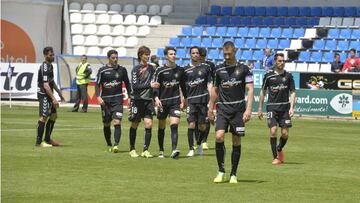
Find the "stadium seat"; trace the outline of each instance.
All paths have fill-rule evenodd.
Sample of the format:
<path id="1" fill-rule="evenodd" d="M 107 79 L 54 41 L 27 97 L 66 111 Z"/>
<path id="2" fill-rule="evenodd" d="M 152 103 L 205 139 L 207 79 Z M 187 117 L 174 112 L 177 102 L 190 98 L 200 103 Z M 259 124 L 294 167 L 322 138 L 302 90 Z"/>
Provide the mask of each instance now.
<path id="1" fill-rule="evenodd" d="M 335 16 L 334 15 L 334 11 L 333 7 L 322 7 L 322 16 L 329 17 Z"/>
<path id="2" fill-rule="evenodd" d="M 108 46 L 106 47 L 104 47 L 101 52 L 101 56 L 107 56 L 107 52 L 115 48 Z"/>
<path id="3" fill-rule="evenodd" d="M 235 47 L 239 47 L 240 48 L 244 46 L 244 42 L 245 43 L 243 38 L 236 38 L 234 42 L 235 46 Z"/>
<path id="4" fill-rule="evenodd" d="M 208 59 L 213 60 L 215 60 L 219 58 L 219 50 L 217 49 L 211 49 L 209 52 Z"/>
<path id="5" fill-rule="evenodd" d="M 360 7 L 357 7 L 357 17 L 360 17 Z"/>
<path id="6" fill-rule="evenodd" d="M 202 36 L 203 34 L 203 29 L 204 28 L 200 27 L 197 26 L 193 28 L 193 36 Z"/>
<path id="7" fill-rule="evenodd" d="M 190 47 L 191 43 L 191 38 L 181 38 L 181 41 L 180 46 L 185 47 Z"/>
<path id="8" fill-rule="evenodd" d="M 268 27 L 273 26 L 273 18 L 264 18 L 263 23 L 263 25 Z"/>
<path id="9" fill-rule="evenodd" d="M 76 55 L 82 55 L 86 54 L 86 48 L 83 46 L 74 46 L 73 49 L 73 54 Z"/>
<path id="10" fill-rule="evenodd" d="M 359 17 L 355 19 L 354 26 L 360 27 L 360 18 Z M 360 16 L 360 10 L 358 15 Z"/>
<path id="11" fill-rule="evenodd" d="M 297 25 L 297 18 L 293 17 L 287 17 L 289 18 L 285 18 L 284 24 L 286 25 L 284 26 L 291 27 Z"/>
<path id="12" fill-rule="evenodd" d="M 148 35 L 149 33 L 150 35 L 150 27 L 146 25 L 144 25 L 138 28 L 138 33 L 137 31 L 136 36 L 141 36 L 143 37 Z"/>
<path id="13" fill-rule="evenodd" d="M 98 43 L 98 37 L 95 35 L 90 35 L 86 37 L 85 40 L 84 45 L 89 46 L 96 46 Z"/>
<path id="14" fill-rule="evenodd" d="M 98 27 L 98 30 L 96 34 L 99 35 L 110 35 L 111 29 L 111 27 L 109 25 L 105 24 L 101 25 Z"/>
<path id="15" fill-rule="evenodd" d="M 117 14 L 121 12 L 121 8 L 122 8 L 120 4 L 114 3 L 116 4 L 111 4 L 108 12 L 110 14 Z"/>
<path id="16" fill-rule="evenodd" d="M 240 60 L 242 52 L 241 53 L 241 49 L 239 49 L 237 50 L 235 55 L 236 59 Z"/>
<path id="17" fill-rule="evenodd" d="M 248 36 L 248 34 L 249 28 L 245 27 L 240 27 L 238 30 L 238 34 L 236 34 L 240 37 L 244 37 Z"/>
<path id="18" fill-rule="evenodd" d="M 323 56 L 323 62 L 329 63 L 334 61 L 334 53 L 332 52 L 325 52 Z"/>
<path id="19" fill-rule="evenodd" d="M 302 27 L 307 27 L 308 22 L 307 24 L 307 18 L 296 18 L 296 25 Z"/>
<path id="20" fill-rule="evenodd" d="M 340 17 L 344 17 L 345 15 L 345 8 L 343 7 L 335 7 L 334 10 L 334 16 Z"/>
<path id="21" fill-rule="evenodd" d="M 308 67 L 307 71 L 310 72 L 316 73 L 319 72 L 320 66 L 320 64 L 309 64 Z"/>
<path id="22" fill-rule="evenodd" d="M 231 16 L 230 19 L 230 25 L 233 26 L 240 26 L 242 24 L 242 20 L 241 17 L 235 16 Z"/>
<path id="23" fill-rule="evenodd" d="M 317 17 L 321 17 L 322 15 L 322 8 L 320 7 L 311 7 L 310 16 Z"/>
<path id="24" fill-rule="evenodd" d="M 339 37 L 339 29 L 333 28 L 334 29 L 329 29 L 327 38 L 336 39 Z"/>
<path id="25" fill-rule="evenodd" d="M 119 14 L 116 14 L 111 16 L 109 24 L 112 25 L 119 25 L 123 23 L 123 16 Z"/>
<path id="26" fill-rule="evenodd" d="M 180 46 L 180 38 L 170 38 L 169 45 L 169 46 L 173 47 L 177 47 Z"/>
<path id="27" fill-rule="evenodd" d="M 252 27 L 249 29 L 248 36 L 249 37 L 258 37 L 259 33 L 259 27 Z"/>
<path id="28" fill-rule="evenodd" d="M 229 16 L 232 15 L 232 7 L 230 6 L 223 6 L 221 10 L 221 15 L 225 16 Z"/>
<path id="29" fill-rule="evenodd" d="M 273 49 L 277 49 L 278 47 L 279 40 L 275 39 L 271 39 L 268 41 L 267 48 Z"/>
<path id="30" fill-rule="evenodd" d="M 254 16 L 255 14 L 255 7 L 249 6 L 250 7 L 245 7 L 244 15 L 247 16 Z"/>
<path id="31" fill-rule="evenodd" d="M 101 51 L 100 53 L 100 48 L 98 47 L 90 47 L 87 49 L 87 53 L 85 53 L 89 56 L 96 56 L 100 55 Z"/>
<path id="32" fill-rule="evenodd" d="M 304 36 L 305 32 L 306 31 L 302 28 L 295 28 L 293 34 L 293 38 L 299 38 Z"/>
<path id="33" fill-rule="evenodd" d="M 135 5 L 131 4 L 126 4 L 123 8 L 123 13 L 126 14 L 131 14 L 135 12 Z"/>
<path id="34" fill-rule="evenodd" d="M 187 37 L 192 36 L 192 27 L 186 26 L 187 27 L 183 27 L 182 30 L 182 31 L 181 35 Z"/>
<path id="35" fill-rule="evenodd" d="M 298 61 L 306 62 L 310 61 L 310 54 L 312 53 L 309 52 L 301 51 L 299 55 Z"/>
<path id="36" fill-rule="evenodd" d="M 312 52 L 311 54 L 310 61 L 313 62 L 321 62 L 322 60 L 322 52 Z"/>
<path id="37" fill-rule="evenodd" d="M 157 26 L 161 24 L 162 22 L 162 20 L 160 16 L 156 15 L 157 16 L 153 16 L 150 18 L 149 25 L 152 26 Z"/>
<path id="38" fill-rule="evenodd" d="M 182 65 L 185 66 L 190 64 L 190 60 L 188 59 L 183 59 L 182 61 Z"/>
<path id="39" fill-rule="evenodd" d="M 72 44 L 75 45 L 83 45 L 85 41 L 85 39 L 83 35 L 73 35 L 72 38 Z"/>
<path id="40" fill-rule="evenodd" d="M 288 12 L 288 16 L 295 16 L 295 17 L 299 16 L 299 7 L 289 7 Z"/>
<path id="41" fill-rule="evenodd" d="M 277 16 L 278 10 L 278 8 L 276 7 L 266 7 L 265 15 L 270 17 L 271 16 L 275 16 L 273 17 Z"/>
<path id="42" fill-rule="evenodd" d="M 84 13 L 90 13 L 94 12 L 94 10 L 95 8 L 93 3 L 87 3 L 83 4 L 83 6 L 81 12 Z"/>
<path id="43" fill-rule="evenodd" d="M 115 36 L 112 46 L 119 47 L 124 46 L 126 42 L 126 38 L 122 36 L 117 36 L 116 38 Z"/>
<path id="44" fill-rule="evenodd" d="M 293 34 L 293 28 L 284 28 L 282 31 L 281 37 L 284 38 L 292 38 Z"/>
<path id="45" fill-rule="evenodd" d="M 71 34 L 82 34 L 83 32 L 83 25 L 81 24 L 72 24 L 71 27 Z"/>
<path id="46" fill-rule="evenodd" d="M 210 27 L 206 27 L 205 30 L 204 36 L 215 36 L 216 32 L 216 27 L 214 26 L 208 26 Z"/>
<path id="47" fill-rule="evenodd" d="M 296 66 L 296 71 L 299 72 L 307 72 L 308 66 L 308 64 L 306 63 L 297 63 Z"/>
<path id="48" fill-rule="evenodd" d="M 290 41 L 291 40 L 283 39 L 279 41 L 278 49 L 285 49 L 290 47 Z"/>
<path id="49" fill-rule="evenodd" d="M 134 25 L 136 22 L 136 16 L 132 14 L 128 15 L 127 15 L 124 20 L 123 23 L 125 25 Z"/>
<path id="50" fill-rule="evenodd" d="M 244 48 L 248 48 L 251 49 L 256 47 L 256 39 L 252 38 L 253 39 L 248 39 L 245 41 Z"/>
<path id="51" fill-rule="evenodd" d="M 318 50 L 323 50 L 325 46 L 325 41 L 323 40 L 315 40 L 313 46 L 313 48 L 311 49 Z"/>
<path id="52" fill-rule="evenodd" d="M 218 24 L 220 26 L 227 26 L 231 25 L 230 18 L 229 16 L 221 16 Z"/>
<path id="53" fill-rule="evenodd" d="M 131 26 L 127 26 L 125 29 L 125 31 L 123 35 L 126 36 L 132 36 L 137 34 L 137 28 L 138 30 L 137 26 L 133 25 L 129 25 Z"/>
<path id="54" fill-rule="evenodd" d="M 340 41 L 338 41 L 337 50 L 341 50 L 339 51 L 343 50 L 344 51 L 349 49 L 349 42 L 345 40 L 346 41 L 342 40 Z"/>
<path id="55" fill-rule="evenodd" d="M 349 49 L 354 48 L 352 49 L 359 50 L 360 45 L 360 41 L 350 41 Z"/>
<path id="56" fill-rule="evenodd" d="M 259 6 L 261 7 L 256 7 L 255 10 L 255 16 L 266 16 L 266 7 Z"/>
<path id="57" fill-rule="evenodd" d="M 207 25 L 212 26 L 216 25 L 217 23 L 217 17 L 213 16 L 207 16 L 206 23 Z"/>
<path id="58" fill-rule="evenodd" d="M 135 12 L 137 14 L 146 14 L 148 12 L 148 8 L 147 5 L 143 4 L 139 4 L 141 5 L 137 5 Z"/>
<path id="59" fill-rule="evenodd" d="M 351 29 L 341 29 L 340 31 L 339 38 L 342 39 L 350 39 L 351 37 Z"/>
<path id="60" fill-rule="evenodd" d="M 242 22 L 240 23 L 244 26 L 252 26 L 252 17 L 244 17 L 243 19 L 242 17 Z"/>
<path id="61" fill-rule="evenodd" d="M 173 6 L 171 5 L 163 5 L 161 9 L 161 13 L 160 11 L 159 15 L 168 16 L 173 10 Z"/>
<path id="62" fill-rule="evenodd" d="M 212 15 L 220 15 L 221 13 L 221 6 L 217 5 L 211 5 L 209 14 Z"/>
<path id="63" fill-rule="evenodd" d="M 127 38 L 124 46 L 127 47 L 135 47 L 138 43 L 138 38 L 136 36 L 132 36 L 128 38 Z"/>
<path id="64" fill-rule="evenodd" d="M 249 50 L 244 50 L 242 53 L 241 58 L 239 59 L 244 60 L 252 60 L 253 51 Z"/>
<path id="65" fill-rule="evenodd" d="M 319 25 L 319 18 L 309 18 L 308 17 L 307 22 L 308 27 L 313 27 Z"/>
<path id="66" fill-rule="evenodd" d="M 164 48 L 158 48 L 157 51 L 157 56 L 161 58 L 164 57 Z"/>
<path id="67" fill-rule="evenodd" d="M 328 50 L 332 50 L 330 51 L 335 50 L 336 50 L 336 41 L 334 40 L 326 40 L 325 48 L 323 49 Z"/>
<path id="68" fill-rule="evenodd" d="M 360 39 L 360 29 L 354 29 L 352 30 L 351 39 Z"/>
<path id="69" fill-rule="evenodd" d="M 160 12 L 160 6 L 156 4 L 150 6 L 147 14 L 152 15 L 158 15 Z"/>
<path id="70" fill-rule="evenodd" d="M 259 35 L 258 34 L 259 37 L 268 38 L 270 35 L 270 28 L 266 27 L 264 28 L 260 28 Z"/>
<path id="71" fill-rule="evenodd" d="M 122 25 L 116 25 L 113 29 L 110 35 L 115 36 L 123 35 L 123 34 L 125 31 L 125 27 Z"/>
<path id="72" fill-rule="evenodd" d="M 278 10 L 278 16 L 288 16 L 288 7 L 279 7 Z"/>
<path id="73" fill-rule="evenodd" d="M 215 36 L 220 36 L 218 37 L 226 36 L 227 28 L 228 27 L 217 27 L 216 30 Z"/>
<path id="74" fill-rule="evenodd" d="M 285 63 L 285 65 L 284 69 L 287 71 L 291 72 L 296 70 L 296 63 Z"/>
<path id="75" fill-rule="evenodd" d="M 201 38 L 191 38 L 191 46 L 196 46 L 200 47 L 201 45 Z"/>
<path id="76" fill-rule="evenodd" d="M 267 48 L 267 40 L 265 39 L 258 39 L 256 43 L 256 48 L 262 49 Z"/>
<path id="77" fill-rule="evenodd" d="M 236 16 L 244 16 L 245 14 L 245 8 L 240 6 L 236 6 L 238 7 L 235 7 L 233 15 L 234 14 Z"/>
<path id="78" fill-rule="evenodd" d="M 106 47 L 107 46 L 111 46 L 113 42 L 111 41 L 113 40 L 111 36 L 104 36 L 100 39 L 100 43 L 99 41 L 98 46 Z"/>
<path id="79" fill-rule="evenodd" d="M 347 54 L 348 53 L 343 52 L 338 54 L 340 55 L 340 61 L 345 62 L 347 57 L 348 57 Z"/>
<path id="80" fill-rule="evenodd" d="M 136 23 L 134 24 L 139 25 L 148 25 L 149 23 L 149 16 L 147 15 L 140 15 L 138 18 Z"/>
<path id="81" fill-rule="evenodd" d="M 83 34 L 85 35 L 89 35 L 96 34 L 97 30 L 97 26 L 94 24 L 88 24 L 84 26 L 84 29 Z"/>
<path id="82" fill-rule="evenodd" d="M 127 54 L 127 49 L 124 47 L 120 47 L 115 50 L 118 52 L 118 56 L 121 57 L 122 56 L 126 56 Z"/>
<path id="83" fill-rule="evenodd" d="M 320 67 L 320 71 L 318 72 L 324 72 L 322 73 L 327 72 L 331 72 L 331 64 L 321 64 Z"/>
<path id="84" fill-rule="evenodd" d="M 354 18 L 343 18 L 342 25 L 342 26 L 347 27 L 353 26 L 354 24 Z"/>
<path id="85" fill-rule="evenodd" d="M 97 3 L 94 13 L 107 13 L 108 9 L 108 5 L 104 3 L 99 3 L 98 5 Z"/>
<path id="86" fill-rule="evenodd" d="M 198 16 L 195 21 L 195 25 L 205 25 L 207 21 L 207 16 Z"/>
<path id="87" fill-rule="evenodd" d="M 284 26 L 285 25 L 285 21 L 283 17 L 275 17 L 273 20 L 273 24 L 276 26 Z"/>
<path id="88" fill-rule="evenodd" d="M 331 20 L 330 24 L 331 26 L 335 26 L 336 27 L 341 26 L 342 22 L 342 18 L 340 17 L 332 17 Z"/>
<path id="89" fill-rule="evenodd" d="M 282 29 L 280 28 L 272 28 L 270 35 L 270 37 L 275 38 L 280 38 L 281 37 Z"/>
<path id="90" fill-rule="evenodd" d="M 331 18 L 327 17 L 323 17 L 321 18 L 320 18 L 319 22 L 319 26 L 325 27 L 323 26 L 329 26 L 331 22 Z"/>
<path id="91" fill-rule="evenodd" d="M 76 2 L 73 2 L 69 4 L 69 12 L 79 12 L 81 10 L 81 6 L 80 3 Z"/>
<path id="92" fill-rule="evenodd" d="M 214 38 L 212 42 L 212 47 L 218 48 L 222 48 L 223 42 L 223 38 Z"/>
<path id="93" fill-rule="evenodd" d="M 208 48 L 212 46 L 212 39 L 210 38 L 205 37 L 207 38 L 202 38 L 202 40 L 201 47 Z"/>
<path id="94" fill-rule="evenodd" d="M 305 31 L 304 38 L 308 39 L 317 38 L 317 29 L 315 28 L 307 28 Z"/>
<path id="95" fill-rule="evenodd" d="M 307 17 L 311 16 L 311 8 L 309 7 L 300 7 L 299 12 L 299 16 Z"/>
<path id="96" fill-rule="evenodd" d="M 237 36 L 238 28 L 236 27 L 229 27 L 227 30 L 225 37 L 226 36 L 233 37 Z"/>
<path id="97" fill-rule="evenodd" d="M 80 23 L 82 20 L 82 14 L 78 13 L 71 13 L 70 16 L 70 22 L 73 23 Z"/>
<path id="98" fill-rule="evenodd" d="M 264 55 L 263 51 L 262 50 L 258 50 L 253 52 L 253 55 L 252 59 L 255 60 L 259 61 L 263 59 Z"/>
<path id="99" fill-rule="evenodd" d="M 263 18 L 261 17 L 253 17 L 252 20 L 252 26 L 263 26 Z"/>
<path id="100" fill-rule="evenodd" d="M 91 24 L 95 23 L 96 19 L 95 14 L 91 13 L 87 13 L 83 15 L 82 23 L 85 24 Z"/>
<path id="101" fill-rule="evenodd" d="M 259 62 L 254 62 L 254 69 L 258 70 L 261 69 L 261 63 Z"/>
<path id="102" fill-rule="evenodd" d="M 290 47 L 287 48 L 291 49 L 295 49 L 295 50 L 299 49 L 303 49 L 302 40 L 294 39 L 290 41 Z M 280 44 L 279 47 L 280 49 Z M 281 41 L 280 42 L 281 44 Z"/>
<path id="103" fill-rule="evenodd" d="M 176 52 L 176 57 L 179 58 L 185 58 L 186 56 L 186 49 L 184 48 L 178 48 Z"/>
<path id="104" fill-rule="evenodd" d="M 98 16 L 96 20 L 96 24 L 108 24 L 110 20 L 110 16 L 107 14 L 104 13 L 99 15 Z"/>

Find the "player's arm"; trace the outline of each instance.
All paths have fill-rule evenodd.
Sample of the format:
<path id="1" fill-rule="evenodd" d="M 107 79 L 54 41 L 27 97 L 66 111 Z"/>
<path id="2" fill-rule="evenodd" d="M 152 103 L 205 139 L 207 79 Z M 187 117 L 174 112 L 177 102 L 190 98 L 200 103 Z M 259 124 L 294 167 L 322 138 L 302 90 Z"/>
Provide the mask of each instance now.
<path id="1" fill-rule="evenodd" d="M 129 105 L 131 101 L 129 100 L 131 99 L 130 96 L 131 94 L 132 96 L 132 90 L 128 76 L 127 71 L 125 67 L 123 67 L 123 77 L 124 75 L 123 81 L 124 81 L 127 92 L 129 103 Z"/>
<path id="2" fill-rule="evenodd" d="M 264 100 L 265 96 L 268 83 L 267 82 L 267 73 L 264 77 L 261 90 L 260 89 L 259 99 L 258 114 L 258 118 L 261 120 L 263 117 L 262 106 L 263 108 Z"/>
<path id="3" fill-rule="evenodd" d="M 215 117 L 214 112 L 215 104 L 218 94 L 218 87 L 215 86 L 211 88 L 210 93 L 209 107 L 208 112 L 208 118 L 211 124 L 214 124 Z"/>
<path id="4" fill-rule="evenodd" d="M 103 69 L 99 69 L 96 79 L 95 88 L 95 92 L 97 99 L 98 103 L 101 105 L 105 104 L 104 103 L 104 102 L 100 95 L 100 87 L 102 78 L 101 77 L 101 70 Z"/>
<path id="5" fill-rule="evenodd" d="M 247 95 L 247 106 L 245 111 L 243 115 L 243 119 L 245 123 L 246 122 L 250 120 L 251 119 L 252 107 L 253 100 L 254 94 L 254 84 L 252 83 L 247 83 L 245 87 L 246 87 Z"/>
<path id="6" fill-rule="evenodd" d="M 65 102 L 65 100 L 60 89 L 59 89 L 54 81 L 52 81 L 54 89 L 58 94 L 62 102 Z"/>
<path id="7" fill-rule="evenodd" d="M 151 87 L 153 88 L 153 94 L 156 108 L 157 107 L 161 107 L 162 105 L 162 104 L 159 98 L 160 94 L 160 79 L 159 70 L 162 68 L 157 68 L 154 75 L 153 79 L 151 83 Z"/>
<path id="8" fill-rule="evenodd" d="M 291 118 L 294 114 L 295 97 L 295 83 L 291 74 L 290 83 L 290 105 L 289 114 Z"/>

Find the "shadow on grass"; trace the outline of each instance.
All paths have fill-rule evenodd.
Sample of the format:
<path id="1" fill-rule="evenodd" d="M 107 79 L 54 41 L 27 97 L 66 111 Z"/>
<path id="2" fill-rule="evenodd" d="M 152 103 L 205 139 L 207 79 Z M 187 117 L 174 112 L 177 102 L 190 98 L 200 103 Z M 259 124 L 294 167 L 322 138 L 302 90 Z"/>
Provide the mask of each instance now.
<path id="1" fill-rule="evenodd" d="M 302 165 L 305 163 L 297 162 L 287 162 L 287 161 L 283 163 L 283 164 L 287 165 L 285 164 L 294 165 Z"/>
<path id="2" fill-rule="evenodd" d="M 258 180 L 240 180 L 238 179 L 239 182 L 248 183 L 263 183 L 268 181 Z"/>

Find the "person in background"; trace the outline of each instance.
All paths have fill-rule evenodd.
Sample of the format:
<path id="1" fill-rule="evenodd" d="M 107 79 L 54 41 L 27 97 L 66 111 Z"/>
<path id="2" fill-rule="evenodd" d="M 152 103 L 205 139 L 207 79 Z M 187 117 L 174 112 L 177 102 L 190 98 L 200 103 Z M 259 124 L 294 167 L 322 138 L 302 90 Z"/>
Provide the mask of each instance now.
<path id="1" fill-rule="evenodd" d="M 339 73 L 342 69 L 343 65 L 340 60 L 340 55 L 337 53 L 336 52 L 334 56 L 334 60 L 331 64 L 331 71 L 335 73 Z"/>
<path id="2" fill-rule="evenodd" d="M 264 56 L 262 62 L 262 68 L 266 70 L 266 71 L 273 68 L 274 62 L 274 56 L 271 49 L 267 48 L 265 48 L 264 51 Z"/>
<path id="3" fill-rule="evenodd" d="M 356 50 L 354 49 L 350 49 L 350 57 L 346 59 L 345 63 L 341 72 L 343 73 L 350 72 L 360 72 L 360 60 L 357 56 L 356 58 Z"/>
<path id="4" fill-rule="evenodd" d="M 155 69 L 159 67 L 160 66 L 159 63 L 159 59 L 156 55 L 152 55 L 150 58 L 150 62 L 151 61 L 149 64 L 153 66 Z"/>

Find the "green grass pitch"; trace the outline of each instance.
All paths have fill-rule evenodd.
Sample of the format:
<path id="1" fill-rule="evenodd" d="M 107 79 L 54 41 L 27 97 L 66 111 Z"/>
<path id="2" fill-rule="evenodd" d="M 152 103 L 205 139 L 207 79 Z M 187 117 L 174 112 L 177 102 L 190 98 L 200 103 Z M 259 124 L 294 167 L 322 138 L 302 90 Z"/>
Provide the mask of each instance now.
<path id="1" fill-rule="evenodd" d="M 53 133 L 53 138 L 61 143 L 61 148 L 34 148 L 38 115 L 38 108 L 16 106 L 12 108 L 3 105 L 1 111 L 1 197 L 3 202 L 152 202 L 355 202 L 360 202 L 360 122 L 354 121 L 312 120 L 294 119 L 289 140 L 285 148 L 285 164 L 278 166 L 271 165 L 271 155 L 268 132 L 265 121 L 259 121 L 255 116 L 246 126 L 246 135 L 242 140 L 242 153 L 238 173 L 239 184 L 214 184 L 212 181 L 216 174 L 217 168 L 214 147 L 214 131 L 212 127 L 208 142 L 212 149 L 205 151 L 203 157 L 184 158 L 188 151 L 186 119 L 183 115 L 179 128 L 179 147 L 181 154 L 178 160 L 154 158 L 150 159 L 138 158 L 130 158 L 128 140 L 129 121 L 123 120 L 121 141 L 119 154 L 106 153 L 102 129 L 100 109 L 91 109 L 87 114 L 66 112 L 70 108 L 61 107 Z M 150 152 L 154 155 L 158 155 L 157 132 L 157 123 L 155 119 Z M 231 147 L 231 137 L 227 133 L 226 138 L 227 155 L 226 160 L 227 179 L 229 178 Z M 137 152 L 141 154 L 143 142 L 143 124 L 140 124 L 136 144 Z M 165 152 L 168 157 L 171 149 L 169 129 L 167 126 L 165 140 Z"/>

